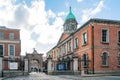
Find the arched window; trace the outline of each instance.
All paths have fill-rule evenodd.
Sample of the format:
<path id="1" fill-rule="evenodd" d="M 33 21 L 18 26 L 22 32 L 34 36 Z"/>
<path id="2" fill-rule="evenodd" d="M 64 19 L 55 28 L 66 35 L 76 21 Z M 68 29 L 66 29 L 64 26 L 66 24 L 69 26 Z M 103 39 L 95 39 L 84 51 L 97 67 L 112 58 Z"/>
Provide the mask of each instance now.
<path id="1" fill-rule="evenodd" d="M 120 66 L 120 53 L 118 53 L 118 66 Z"/>
<path id="2" fill-rule="evenodd" d="M 103 52 L 102 55 L 102 66 L 108 66 L 108 53 L 107 52 Z"/>

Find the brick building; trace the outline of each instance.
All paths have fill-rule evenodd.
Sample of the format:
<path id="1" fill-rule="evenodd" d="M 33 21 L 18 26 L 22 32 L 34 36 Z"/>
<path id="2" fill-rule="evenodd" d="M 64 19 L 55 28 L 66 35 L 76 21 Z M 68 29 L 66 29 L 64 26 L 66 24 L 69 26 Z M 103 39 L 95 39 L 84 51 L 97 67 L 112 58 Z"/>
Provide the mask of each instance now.
<path id="1" fill-rule="evenodd" d="M 3 69 L 5 70 L 18 69 L 16 70 L 20 69 L 20 59 L 21 47 L 20 34 L 20 30 L 18 29 L 13 29 L 7 28 L 4 26 L 0 26 L 0 56 L 4 57 L 3 58 Z"/>
<path id="2" fill-rule="evenodd" d="M 120 73 L 120 21 L 103 19 L 91 19 L 77 29 L 77 23 L 76 19 L 71 10 L 71 8 L 70 7 L 70 11 L 66 18 L 64 25 L 63 24 L 64 31 L 61 36 L 56 46 L 50 50 L 47 54 L 47 56 L 51 55 L 52 59 L 56 54 L 57 59 L 57 63 L 61 62 L 60 61 L 64 62 L 66 66 L 65 70 L 73 70 L 73 57 L 78 57 L 78 71 L 83 71 L 86 73 L 105 73 L 109 74 L 114 73 Z M 56 67 L 55 65 L 54 67 Z"/>

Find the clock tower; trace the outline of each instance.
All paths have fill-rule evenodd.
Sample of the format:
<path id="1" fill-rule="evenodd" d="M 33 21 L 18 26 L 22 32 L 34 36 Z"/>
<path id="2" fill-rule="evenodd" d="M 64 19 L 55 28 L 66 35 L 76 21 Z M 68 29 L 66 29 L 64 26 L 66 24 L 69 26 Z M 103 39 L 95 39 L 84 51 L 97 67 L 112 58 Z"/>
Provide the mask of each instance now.
<path id="1" fill-rule="evenodd" d="M 64 25 L 63 23 L 64 33 L 70 34 L 76 31 L 77 29 L 77 24 L 78 24 L 74 15 L 71 10 L 71 6 L 69 12 L 69 13 L 66 18 L 65 21 Z"/>

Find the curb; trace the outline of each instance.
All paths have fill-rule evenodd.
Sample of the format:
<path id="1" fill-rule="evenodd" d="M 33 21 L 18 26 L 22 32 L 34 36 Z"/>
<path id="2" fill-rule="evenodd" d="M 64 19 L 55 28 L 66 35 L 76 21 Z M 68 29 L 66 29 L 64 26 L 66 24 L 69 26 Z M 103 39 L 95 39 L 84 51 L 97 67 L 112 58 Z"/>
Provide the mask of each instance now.
<path id="1" fill-rule="evenodd" d="M 106 76 L 120 76 L 120 75 L 116 75 L 108 74 L 90 74 L 92 75 L 83 74 L 85 75 L 81 75 L 81 77 L 93 77 Z"/>

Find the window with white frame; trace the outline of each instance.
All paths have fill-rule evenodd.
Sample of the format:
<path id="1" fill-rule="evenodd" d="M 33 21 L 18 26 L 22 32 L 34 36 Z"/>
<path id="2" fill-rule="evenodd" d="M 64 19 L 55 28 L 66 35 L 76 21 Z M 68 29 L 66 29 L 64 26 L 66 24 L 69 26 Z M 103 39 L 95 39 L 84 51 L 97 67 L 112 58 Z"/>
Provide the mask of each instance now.
<path id="1" fill-rule="evenodd" d="M 84 68 L 88 67 L 88 59 L 87 54 L 83 54 L 82 59 L 82 65 Z"/>
<path id="2" fill-rule="evenodd" d="M 102 34 L 101 32 L 102 38 L 102 42 L 104 43 L 108 43 L 109 41 L 109 36 L 108 29 L 102 29 Z"/>
<path id="3" fill-rule="evenodd" d="M 14 56 L 15 52 L 15 46 L 13 45 L 9 45 L 9 56 Z"/>
<path id="4" fill-rule="evenodd" d="M 74 42 L 75 46 L 73 47 L 78 48 L 78 38 L 75 38 Z"/>
<path id="5" fill-rule="evenodd" d="M 10 40 L 14 40 L 14 33 L 9 33 L 9 38 Z"/>
<path id="6" fill-rule="evenodd" d="M 0 56 L 3 56 L 3 45 L 0 45 Z"/>
<path id="7" fill-rule="evenodd" d="M 0 39 L 4 39 L 4 35 L 3 32 L 0 32 Z"/>
<path id="8" fill-rule="evenodd" d="M 118 43 L 120 43 L 120 31 L 118 31 Z"/>
<path id="9" fill-rule="evenodd" d="M 102 55 L 102 66 L 108 66 L 108 53 L 107 52 L 103 52 Z"/>
<path id="10" fill-rule="evenodd" d="M 120 66 L 120 53 L 118 53 L 118 66 Z"/>
<path id="11" fill-rule="evenodd" d="M 87 43 L 87 32 L 84 32 L 82 35 L 82 45 L 86 45 Z"/>
<path id="12" fill-rule="evenodd" d="M 64 45 L 64 53 L 66 53 L 66 45 Z"/>
<path id="13" fill-rule="evenodd" d="M 68 42 L 68 51 L 71 51 L 71 42 Z"/>

